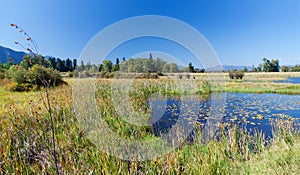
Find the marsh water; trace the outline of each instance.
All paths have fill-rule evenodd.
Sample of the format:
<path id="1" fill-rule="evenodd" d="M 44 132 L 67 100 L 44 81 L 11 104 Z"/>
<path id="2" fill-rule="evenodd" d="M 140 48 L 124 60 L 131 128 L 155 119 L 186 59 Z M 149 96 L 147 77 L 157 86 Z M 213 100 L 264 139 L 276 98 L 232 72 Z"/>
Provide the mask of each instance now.
<path id="1" fill-rule="evenodd" d="M 274 81 L 277 83 L 287 83 L 296 84 L 300 84 L 300 77 L 289 77 L 288 79 L 284 80 L 280 80 Z"/>
<path id="2" fill-rule="evenodd" d="M 167 132 L 180 120 L 184 120 L 195 124 L 196 123 L 201 124 L 205 126 L 210 118 L 214 118 L 217 123 L 234 123 L 241 128 L 245 128 L 248 132 L 260 131 L 264 133 L 266 137 L 272 137 L 272 120 L 280 118 L 283 119 L 293 118 L 295 126 L 299 125 L 300 113 L 300 95 L 265 94 L 235 93 L 224 93 L 216 94 L 218 93 L 207 96 L 187 97 L 172 96 L 161 98 L 149 98 L 149 104 L 152 109 L 152 123 L 157 134 Z"/>

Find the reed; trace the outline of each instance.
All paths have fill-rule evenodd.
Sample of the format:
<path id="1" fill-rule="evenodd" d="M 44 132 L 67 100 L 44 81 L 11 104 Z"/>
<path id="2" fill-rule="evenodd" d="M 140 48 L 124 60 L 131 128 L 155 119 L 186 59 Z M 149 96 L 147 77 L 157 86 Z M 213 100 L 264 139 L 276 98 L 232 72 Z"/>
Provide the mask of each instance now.
<path id="1" fill-rule="evenodd" d="M 195 122 L 195 142 L 186 141 L 176 149 L 160 157 L 145 161 L 137 161 L 133 160 L 127 161 L 119 159 L 106 153 L 89 140 L 86 133 L 79 127 L 78 120 L 74 112 L 71 87 L 66 85 L 50 90 L 49 97 L 55 118 L 55 138 L 60 172 L 66 174 L 253 174 L 298 174 L 300 167 L 299 159 L 300 155 L 300 133 L 293 128 L 298 122 L 286 117 L 274 120 L 274 133 L 275 137 L 271 140 L 266 140 L 261 132 L 251 135 L 243 129 L 238 128 L 234 125 L 222 124 L 218 126 L 218 131 L 212 140 L 205 143 L 201 139 L 202 127 Z M 56 174 L 56 169 L 52 158 L 50 117 L 41 101 L 40 92 L 9 92 L 3 91 L 0 96 L 1 109 L 0 118 L 0 166 L 0 174 Z M 98 109 L 102 113 L 108 127 L 122 137 L 135 140 L 149 140 L 156 139 L 151 126 L 138 126 L 124 121 L 123 117 L 115 110 L 113 98 L 125 88 L 112 88 L 111 80 L 102 80 L 97 83 L 97 91 L 96 96 L 99 104 Z M 157 80 L 137 80 L 129 91 L 129 99 L 133 107 L 131 113 L 140 114 L 142 122 L 147 122 L 151 110 L 146 104 L 147 98 L 154 93 L 161 93 L 166 95 L 174 91 L 179 91 L 173 82 L 161 82 Z M 197 87 L 201 87 L 201 80 Z"/>

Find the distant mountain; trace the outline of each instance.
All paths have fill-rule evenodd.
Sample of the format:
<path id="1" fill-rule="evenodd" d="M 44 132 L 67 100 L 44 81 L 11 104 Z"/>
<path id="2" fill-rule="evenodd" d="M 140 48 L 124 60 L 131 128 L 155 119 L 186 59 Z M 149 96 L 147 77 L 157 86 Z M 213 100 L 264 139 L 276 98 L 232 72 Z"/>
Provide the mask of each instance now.
<path id="1" fill-rule="evenodd" d="M 13 62 L 16 63 L 18 63 L 22 61 L 25 54 L 26 54 L 25 52 L 21 52 L 15 51 L 11 49 L 4 47 L 0 46 L 0 61 L 1 63 L 5 63 L 9 61 L 10 58 L 13 58 Z"/>
<path id="2" fill-rule="evenodd" d="M 248 71 L 252 69 L 252 67 L 250 66 L 244 66 L 228 65 L 222 65 L 218 66 L 212 67 L 206 69 L 205 71 L 220 71 L 224 70 L 222 71 L 238 70 L 242 70 L 246 67 Z"/>

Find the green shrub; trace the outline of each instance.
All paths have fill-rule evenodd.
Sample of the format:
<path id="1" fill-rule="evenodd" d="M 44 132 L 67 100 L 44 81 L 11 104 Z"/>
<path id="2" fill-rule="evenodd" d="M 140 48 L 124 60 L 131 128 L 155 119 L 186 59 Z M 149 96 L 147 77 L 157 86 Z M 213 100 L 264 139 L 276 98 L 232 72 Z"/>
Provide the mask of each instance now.
<path id="1" fill-rule="evenodd" d="M 70 78 L 74 77 L 74 73 L 72 72 L 68 72 L 68 77 Z"/>
<path id="2" fill-rule="evenodd" d="M 6 77 L 9 79 L 11 79 L 18 84 L 20 84 L 28 82 L 27 79 L 26 75 L 28 71 L 22 67 L 20 66 L 14 65 L 12 66 L 8 69 Z"/>
<path id="3" fill-rule="evenodd" d="M 242 71 L 230 71 L 229 74 L 230 79 L 242 79 L 244 76 L 244 72 Z"/>
<path id="4" fill-rule="evenodd" d="M 21 66 L 15 65 L 11 66 L 6 72 L 6 78 L 10 80 L 11 81 L 6 82 L 5 85 L 5 89 L 11 91 L 27 91 L 32 90 L 34 86 L 38 89 L 41 87 L 52 87 L 60 85 L 64 82 L 59 72 L 58 71 L 51 68 L 46 68 L 40 65 L 36 64 L 27 70 Z"/>
<path id="5" fill-rule="evenodd" d="M 244 72 L 242 71 L 237 71 L 235 74 L 235 78 L 238 79 L 242 79 L 244 76 Z"/>
<path id="6" fill-rule="evenodd" d="M 35 85 L 39 88 L 39 87 L 46 86 L 54 87 L 55 86 L 61 85 L 63 82 L 62 78 L 59 72 L 56 70 L 44 67 L 36 64 L 30 69 L 27 75 L 28 80 L 30 84 Z"/>
<path id="7" fill-rule="evenodd" d="M 230 73 L 229 71 L 229 75 L 230 79 L 234 79 L 235 77 L 235 73 L 231 71 Z"/>
<path id="8" fill-rule="evenodd" d="M 184 77 L 182 76 L 184 75 L 180 74 L 178 75 L 179 79 L 182 79 Z"/>

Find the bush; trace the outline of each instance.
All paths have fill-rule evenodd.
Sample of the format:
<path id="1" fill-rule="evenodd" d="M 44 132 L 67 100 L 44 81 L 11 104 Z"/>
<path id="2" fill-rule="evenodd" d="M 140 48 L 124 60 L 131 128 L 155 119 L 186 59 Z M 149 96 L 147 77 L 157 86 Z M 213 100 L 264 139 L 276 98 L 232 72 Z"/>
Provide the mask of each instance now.
<path id="1" fill-rule="evenodd" d="M 189 79 L 190 79 L 190 74 L 186 74 L 186 78 Z"/>
<path id="2" fill-rule="evenodd" d="M 165 75 L 161 72 L 157 72 L 157 75 L 159 76 L 163 76 Z"/>
<path id="3" fill-rule="evenodd" d="M 27 79 L 26 75 L 28 71 L 22 67 L 20 66 L 14 65 L 10 67 L 7 72 L 6 77 L 9 79 L 11 79 L 18 84 L 20 84 L 28 82 Z"/>
<path id="4" fill-rule="evenodd" d="M 184 77 L 182 76 L 184 75 L 180 74 L 178 75 L 179 79 L 182 79 Z"/>
<path id="5" fill-rule="evenodd" d="M 72 72 L 68 72 L 68 77 L 70 78 L 74 77 L 74 73 Z"/>
<path id="6" fill-rule="evenodd" d="M 230 79 L 242 79 L 244 76 L 244 72 L 242 71 L 230 71 L 229 74 Z"/>
<path id="7" fill-rule="evenodd" d="M 244 76 L 244 72 L 242 71 L 237 71 L 235 74 L 235 78 L 238 79 L 242 79 Z"/>
<path id="8" fill-rule="evenodd" d="M 21 66 L 14 65 L 10 67 L 8 71 L 6 71 L 6 78 L 10 80 L 4 84 L 5 88 L 5 89 L 11 91 L 27 91 L 32 90 L 34 86 L 38 89 L 41 87 L 52 87 L 60 85 L 64 83 L 60 74 L 58 71 L 51 68 L 46 68 L 40 65 L 36 64 L 33 66 L 28 70 L 27 70 Z"/>
<path id="9" fill-rule="evenodd" d="M 234 79 L 235 75 L 235 73 L 233 72 L 229 72 L 229 75 L 230 79 Z"/>
<path id="10" fill-rule="evenodd" d="M 60 85 L 63 83 L 64 83 L 60 74 L 58 71 L 50 68 L 46 68 L 42 66 L 36 64 L 29 70 L 28 75 L 27 77 L 30 84 L 35 85 L 39 88 L 40 87 L 44 86 L 48 86 L 52 87 Z"/>

